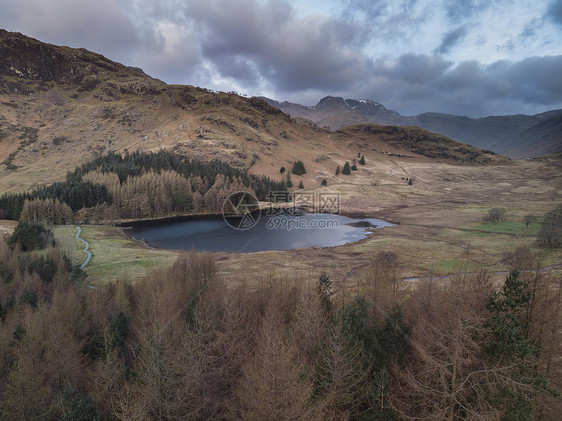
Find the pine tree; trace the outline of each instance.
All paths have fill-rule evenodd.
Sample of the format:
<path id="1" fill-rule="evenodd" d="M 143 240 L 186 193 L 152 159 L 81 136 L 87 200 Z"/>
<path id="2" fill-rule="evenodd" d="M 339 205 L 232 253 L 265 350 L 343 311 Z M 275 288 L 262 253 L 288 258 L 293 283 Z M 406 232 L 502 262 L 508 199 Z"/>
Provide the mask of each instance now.
<path id="1" fill-rule="evenodd" d="M 335 174 L 336 176 L 340 174 L 340 166 L 337 166 Z"/>
<path id="2" fill-rule="evenodd" d="M 364 155 L 361 155 L 361 157 L 359 161 L 360 166 L 361 165 L 365 165 L 365 160 Z"/>
<path id="3" fill-rule="evenodd" d="M 487 351 L 492 359 L 508 365 L 504 370 L 504 378 L 502 387 L 498 387 L 490 397 L 491 402 L 506 409 L 505 419 L 535 419 L 536 406 L 534 400 L 548 382 L 542 374 L 538 373 L 534 364 L 530 364 L 531 357 L 536 357 L 540 350 L 526 334 L 529 328 L 528 311 L 532 297 L 532 293 L 526 280 L 520 279 L 520 272 L 514 269 L 506 279 L 502 290 L 491 297 L 487 307 L 492 314 L 492 318 L 487 327 L 491 336 Z"/>
<path id="4" fill-rule="evenodd" d="M 351 166 L 351 170 L 353 171 L 357 171 L 357 167 L 356 164 L 354 164 Z"/>
<path id="5" fill-rule="evenodd" d="M 287 188 L 292 188 L 293 186 L 293 184 L 291 178 L 290 173 L 287 173 L 287 179 L 286 184 Z"/>
<path id="6" fill-rule="evenodd" d="M 307 171 L 306 170 L 303 162 L 299 160 L 294 163 L 293 168 L 291 172 L 296 175 L 301 175 L 306 174 Z"/>
<path id="7" fill-rule="evenodd" d="M 351 173 L 351 171 L 349 163 L 350 162 L 346 162 L 343 168 L 342 173 L 344 175 L 350 175 Z"/>
<path id="8" fill-rule="evenodd" d="M 303 189 L 305 188 L 302 180 L 301 180 L 298 187 L 299 189 Z"/>

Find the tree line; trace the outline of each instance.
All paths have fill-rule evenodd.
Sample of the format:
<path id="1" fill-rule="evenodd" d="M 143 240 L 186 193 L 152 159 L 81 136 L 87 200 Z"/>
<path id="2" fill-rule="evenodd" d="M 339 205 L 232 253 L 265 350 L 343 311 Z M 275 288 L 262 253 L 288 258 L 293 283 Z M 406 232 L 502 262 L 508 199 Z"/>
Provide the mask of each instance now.
<path id="1" fill-rule="evenodd" d="M 17 220 L 49 222 L 54 225 L 72 220 L 70 213 L 82 220 L 150 217 L 189 212 L 220 212 L 219 199 L 238 189 L 252 192 L 261 200 L 267 200 L 269 191 L 288 191 L 284 181 L 277 182 L 265 177 L 257 177 L 218 160 L 205 163 L 195 159 L 183 159 L 170 152 L 162 151 L 157 153 L 146 153 L 138 152 L 122 155 L 113 152 L 83 165 L 68 173 L 65 181 L 52 184 L 24 194 L 5 194 L 0 197 L 0 218 Z"/>

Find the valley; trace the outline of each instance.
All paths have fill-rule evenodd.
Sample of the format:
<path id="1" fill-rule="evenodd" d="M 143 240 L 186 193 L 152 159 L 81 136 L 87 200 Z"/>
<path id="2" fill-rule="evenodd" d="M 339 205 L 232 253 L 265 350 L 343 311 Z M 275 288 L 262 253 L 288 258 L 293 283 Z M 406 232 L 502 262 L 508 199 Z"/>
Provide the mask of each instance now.
<path id="1" fill-rule="evenodd" d="M 366 275 L 361 269 L 368 269 L 378 251 L 391 251 L 399 257 L 399 276 L 403 278 L 441 275 L 462 270 L 467 263 L 474 269 L 485 268 L 489 271 L 507 270 L 508 266 L 503 261 L 504 255 L 524 246 L 539 251 L 534 243 L 540 226 L 540 217 L 552 209 L 562 199 L 562 177 L 559 157 L 525 160 L 484 167 L 397 161 L 384 167 L 366 164 L 364 169 L 347 182 L 333 183 L 326 187 L 315 187 L 315 191 L 338 192 L 341 196 L 342 214 L 381 218 L 399 224 L 395 226 L 375 230 L 366 240 L 331 248 L 310 248 L 294 250 L 251 253 L 215 253 L 219 272 L 233 284 L 252 278 L 256 283 L 255 273 L 263 273 L 262 277 L 287 278 L 297 275 L 305 282 L 315 279 L 322 272 L 329 271 L 335 283 L 347 282 L 355 286 Z M 178 252 L 155 249 L 134 241 L 125 235 L 121 229 L 108 226 L 85 226 L 82 236 L 91 243 L 94 256 L 86 271 L 94 285 L 147 274 L 156 267 L 170 266 Z M 502 207 L 508 209 L 505 223 L 493 224 L 481 222 L 489 208 Z M 558 250 L 542 252 L 542 266 L 555 265 L 562 262 L 562 253 Z M 416 177 L 412 185 L 394 177 L 397 171 Z M 71 254 L 77 263 L 83 259 L 80 243 Z M 537 221 L 527 227 L 523 221 L 526 214 L 537 215 Z M 60 228 L 61 238 L 73 237 L 76 230 Z M 371 172 L 378 174 L 377 178 L 372 178 Z"/>

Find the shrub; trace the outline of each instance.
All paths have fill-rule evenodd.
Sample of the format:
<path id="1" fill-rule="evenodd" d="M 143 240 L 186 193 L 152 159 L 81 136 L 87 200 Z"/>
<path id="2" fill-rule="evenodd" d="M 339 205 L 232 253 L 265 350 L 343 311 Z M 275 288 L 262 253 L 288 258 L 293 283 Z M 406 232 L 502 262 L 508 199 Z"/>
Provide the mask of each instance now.
<path id="1" fill-rule="evenodd" d="M 286 170 L 284 166 L 283 165 L 280 169 L 280 173 L 283 174 Z"/>
<path id="2" fill-rule="evenodd" d="M 356 164 L 354 164 L 351 166 L 351 170 L 353 171 L 357 171 L 357 167 Z"/>
<path id="3" fill-rule="evenodd" d="M 337 166 L 335 174 L 336 176 L 340 174 L 340 166 Z"/>
<path id="4" fill-rule="evenodd" d="M 322 186 L 327 186 L 327 180 L 328 179 L 324 178 L 321 183 Z"/>

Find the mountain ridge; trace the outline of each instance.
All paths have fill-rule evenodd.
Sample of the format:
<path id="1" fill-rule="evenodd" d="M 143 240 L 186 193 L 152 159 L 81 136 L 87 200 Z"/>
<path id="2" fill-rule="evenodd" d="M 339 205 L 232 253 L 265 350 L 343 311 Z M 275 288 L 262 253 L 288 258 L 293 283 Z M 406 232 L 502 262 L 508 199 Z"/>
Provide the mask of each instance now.
<path id="1" fill-rule="evenodd" d="M 557 138 L 553 133 L 546 141 L 540 134 L 536 134 L 533 142 L 529 142 L 530 138 L 526 134 L 532 127 L 538 125 L 544 120 L 562 115 L 562 110 L 552 110 L 532 115 L 522 114 L 474 118 L 434 112 L 428 112 L 413 116 L 403 116 L 396 111 L 388 109 L 378 102 L 366 99 L 357 100 L 331 96 L 325 96 L 314 106 L 305 106 L 288 102 L 281 102 L 263 97 L 268 103 L 295 117 L 306 118 L 331 130 L 337 130 L 349 125 L 364 123 L 405 126 L 416 126 L 483 149 L 490 149 L 513 158 L 537 157 L 562 150 L 562 131 Z M 532 132 L 536 133 L 540 126 Z"/>

